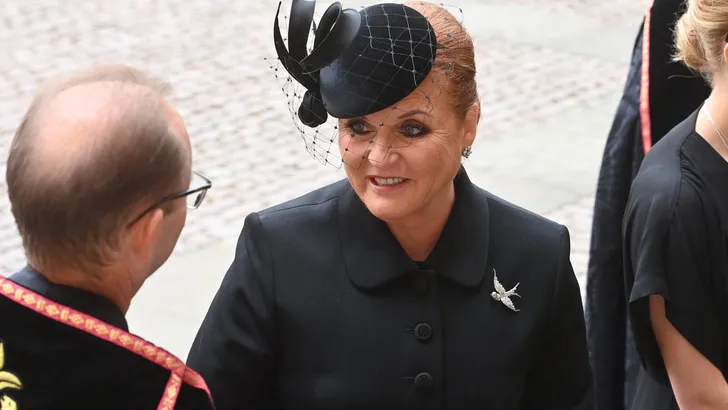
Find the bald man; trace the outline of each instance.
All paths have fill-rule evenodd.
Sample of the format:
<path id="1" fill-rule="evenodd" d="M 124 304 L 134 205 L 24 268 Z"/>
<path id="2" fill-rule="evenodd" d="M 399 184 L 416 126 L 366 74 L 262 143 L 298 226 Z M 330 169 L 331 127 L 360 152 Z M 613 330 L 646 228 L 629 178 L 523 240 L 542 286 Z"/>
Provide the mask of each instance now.
<path id="1" fill-rule="evenodd" d="M 36 96 L 15 134 L 8 158 L 6 178 L 11 206 L 27 257 L 27 266 L 7 279 L 0 278 L 0 410 L 71 409 L 213 409 L 205 381 L 178 359 L 129 332 L 125 316 L 133 297 L 144 283 L 169 257 L 185 223 L 187 208 L 199 206 L 211 182 L 191 170 L 191 143 L 182 118 L 165 97 L 167 87 L 129 66 L 108 66 L 77 72 L 45 86 Z"/>

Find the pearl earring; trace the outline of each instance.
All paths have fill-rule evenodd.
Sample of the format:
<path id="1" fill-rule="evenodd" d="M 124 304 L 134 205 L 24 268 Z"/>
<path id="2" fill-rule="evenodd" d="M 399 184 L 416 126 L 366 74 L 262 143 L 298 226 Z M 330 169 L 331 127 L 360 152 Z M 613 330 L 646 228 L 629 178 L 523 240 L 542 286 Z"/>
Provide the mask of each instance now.
<path id="1" fill-rule="evenodd" d="M 472 148 L 471 146 L 467 146 L 463 148 L 462 155 L 465 158 L 469 158 L 469 157 L 472 153 Z"/>

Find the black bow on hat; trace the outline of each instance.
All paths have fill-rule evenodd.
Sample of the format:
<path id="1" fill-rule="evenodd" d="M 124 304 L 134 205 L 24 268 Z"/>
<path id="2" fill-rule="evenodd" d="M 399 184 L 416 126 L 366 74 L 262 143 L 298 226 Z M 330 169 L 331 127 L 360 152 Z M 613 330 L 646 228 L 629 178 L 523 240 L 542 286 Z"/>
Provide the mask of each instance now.
<path id="1" fill-rule="evenodd" d="M 288 36 L 288 45 L 290 52 L 286 49 L 279 27 L 279 15 L 281 3 L 279 3 L 274 25 L 274 41 L 279 60 L 290 74 L 307 90 L 298 111 L 298 115 L 302 123 L 310 127 L 315 127 L 324 123 L 328 116 L 321 94 L 319 79 L 319 71 L 336 60 L 350 45 L 358 34 L 361 22 L 361 15 L 355 9 L 342 9 L 341 3 L 337 2 L 330 5 L 324 13 L 317 28 L 313 20 L 315 0 L 293 0 L 290 14 Z M 315 33 L 313 50 L 308 55 L 307 45 L 312 24 Z"/>
<path id="2" fill-rule="evenodd" d="M 395 3 L 383 3 L 371 5 L 358 11 L 351 9 L 343 9 L 340 3 L 334 3 L 323 14 L 318 27 L 312 22 L 315 4 L 315 0 L 293 0 L 289 24 L 288 43 L 290 51 L 286 49 L 278 26 L 279 4 L 275 19 L 274 38 L 279 60 L 293 78 L 307 89 L 298 112 L 298 117 L 304 125 L 314 128 L 324 123 L 330 115 L 338 119 L 362 117 L 393 106 L 416 90 L 427 77 L 434 64 L 438 46 L 434 29 L 428 20 L 419 12 L 411 7 Z M 313 25 L 315 34 L 313 51 L 307 55 L 308 34 Z"/>

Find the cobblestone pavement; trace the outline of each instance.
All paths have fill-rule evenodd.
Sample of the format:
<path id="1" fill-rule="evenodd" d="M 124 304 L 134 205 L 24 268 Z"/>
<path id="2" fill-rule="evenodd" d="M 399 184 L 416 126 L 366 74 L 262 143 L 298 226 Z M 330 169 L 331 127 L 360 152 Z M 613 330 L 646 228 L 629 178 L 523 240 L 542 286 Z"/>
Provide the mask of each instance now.
<path id="1" fill-rule="evenodd" d="M 557 0 L 553 1 L 531 0 L 509 0 L 509 1 L 534 7 L 541 8 L 556 12 L 566 12 L 589 18 L 597 19 L 603 21 L 618 23 L 626 20 L 633 19 L 643 13 L 648 4 L 648 1 L 614 1 L 606 2 L 599 0 Z"/>
<path id="2" fill-rule="evenodd" d="M 292 197 L 341 177 L 341 172 L 320 165 L 307 154 L 292 125 L 282 93 L 276 86 L 264 57 L 274 57 L 271 35 L 272 20 L 276 5 L 275 1 L 205 0 L 77 0 L 72 3 L 58 0 L 12 0 L 5 2 L 0 18 L 0 156 L 4 157 L 16 125 L 40 81 L 59 73 L 97 63 L 125 62 L 168 79 L 175 88 L 174 100 L 187 122 L 193 142 L 195 167 L 215 182 L 204 206 L 191 214 L 177 253 L 202 248 L 237 234 L 247 213 Z M 600 24 L 638 26 L 646 2 L 630 0 L 465 0 L 460 2 L 466 17 L 466 25 L 476 41 L 479 81 L 484 107 L 478 138 L 494 144 L 508 137 L 508 145 L 521 143 L 511 130 L 523 124 L 538 124 L 556 116 L 568 117 L 571 110 L 604 103 L 620 93 L 626 71 L 626 63 L 570 52 L 557 43 L 547 47 L 524 40 L 512 41 L 517 34 L 491 31 L 488 16 L 468 15 L 468 10 L 503 4 L 559 14 L 565 13 Z M 569 225 L 572 235 L 574 265 L 582 280 L 586 262 L 592 203 L 591 192 L 585 192 L 581 200 L 547 212 L 547 216 Z M 0 198 L 0 267 L 5 272 L 14 271 L 24 259 L 4 194 Z M 590 138 L 604 139 L 607 129 L 597 129 Z M 470 162 L 478 162 L 477 151 Z"/>

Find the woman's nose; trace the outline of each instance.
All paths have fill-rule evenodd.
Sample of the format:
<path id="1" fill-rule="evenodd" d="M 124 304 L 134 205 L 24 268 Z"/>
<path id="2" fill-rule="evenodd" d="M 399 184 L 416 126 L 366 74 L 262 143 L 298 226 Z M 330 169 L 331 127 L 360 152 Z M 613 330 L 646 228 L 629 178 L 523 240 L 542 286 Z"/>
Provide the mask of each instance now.
<path id="1" fill-rule="evenodd" d="M 389 132 L 382 127 L 379 131 L 376 137 L 369 142 L 367 150 L 367 158 L 370 162 L 377 163 L 383 163 L 387 158 L 392 146 L 389 136 Z"/>

